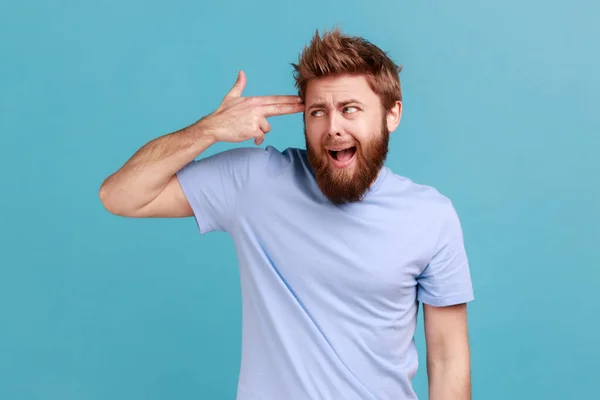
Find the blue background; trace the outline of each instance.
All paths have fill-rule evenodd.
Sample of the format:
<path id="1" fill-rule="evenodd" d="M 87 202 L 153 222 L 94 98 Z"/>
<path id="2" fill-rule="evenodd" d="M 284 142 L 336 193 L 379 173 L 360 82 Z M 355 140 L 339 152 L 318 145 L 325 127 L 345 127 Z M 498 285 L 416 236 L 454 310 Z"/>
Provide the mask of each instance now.
<path id="1" fill-rule="evenodd" d="M 453 199 L 462 221 L 477 295 L 470 312 L 474 399 L 494 400 L 519 399 L 590 399 L 597 398 L 600 260 L 598 245 L 600 237 L 600 150 L 599 3 L 591 1 L 370 1 L 276 1 L 118 1 L 90 2 L 29 0 L 4 2 L 0 9 L 0 172 L 2 179 L 0 202 L 0 399 L 234 399 L 240 352 L 240 297 L 236 258 L 228 236 L 218 233 L 200 237 L 192 220 L 135 220 L 112 216 L 103 209 L 96 194 L 103 179 L 123 164 L 144 142 L 187 125 L 214 110 L 242 68 L 248 76 L 247 95 L 294 93 L 291 64 L 316 30 L 339 26 L 347 33 L 366 36 L 405 67 L 401 75 L 405 95 L 403 121 L 393 137 L 388 166 L 418 182 L 432 185 Z M 262 146 L 304 146 L 300 115 L 272 118 L 273 131 Z M 419 395 L 426 399 L 423 332 L 418 333 L 421 367 L 414 383 Z M 207 154 L 231 147 L 217 144 Z"/>

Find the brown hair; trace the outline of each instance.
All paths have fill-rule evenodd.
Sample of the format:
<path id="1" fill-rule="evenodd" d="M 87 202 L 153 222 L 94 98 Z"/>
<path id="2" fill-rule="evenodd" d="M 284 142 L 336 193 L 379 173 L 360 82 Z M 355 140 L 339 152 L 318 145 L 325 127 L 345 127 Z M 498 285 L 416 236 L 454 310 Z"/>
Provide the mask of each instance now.
<path id="1" fill-rule="evenodd" d="M 298 63 L 292 63 L 294 70 L 295 85 L 301 98 L 304 99 L 307 85 L 310 80 L 338 74 L 356 74 L 365 75 L 371 89 L 380 97 L 383 108 L 387 110 L 391 109 L 396 101 L 402 101 L 402 94 L 399 76 L 402 68 L 392 61 L 385 52 L 378 47 L 361 37 L 348 36 L 340 32 L 339 27 L 329 32 L 325 32 L 321 38 L 318 29 L 308 48 L 305 46 L 299 57 Z"/>

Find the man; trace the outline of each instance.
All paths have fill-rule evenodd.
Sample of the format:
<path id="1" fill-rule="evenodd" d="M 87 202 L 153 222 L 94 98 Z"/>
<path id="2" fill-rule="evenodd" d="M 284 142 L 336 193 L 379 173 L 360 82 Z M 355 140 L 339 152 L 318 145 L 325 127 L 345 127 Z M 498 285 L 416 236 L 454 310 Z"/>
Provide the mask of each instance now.
<path id="1" fill-rule="evenodd" d="M 399 125 L 402 108 L 399 69 L 380 49 L 363 39 L 347 36 L 335 29 L 320 37 L 318 33 L 294 65 L 299 96 L 241 97 L 247 80 L 243 71 L 216 111 L 188 127 L 148 142 L 101 185 L 100 196 L 104 205 L 113 214 L 131 217 L 194 217 L 201 234 L 217 230 L 229 232 L 238 252 L 243 302 L 242 356 L 237 400 L 325 399 L 348 400 L 416 399 L 411 383 L 418 366 L 414 338 L 419 303 L 423 304 L 430 400 L 470 400 L 470 361 L 465 303 L 474 298 L 460 224 L 451 202 L 434 189 L 395 174 L 384 165 L 388 150 L 388 137 Z M 251 139 L 259 146 L 270 129 L 268 117 L 303 112 L 306 149 L 238 148 L 194 160 L 216 142 L 241 142 Z"/>

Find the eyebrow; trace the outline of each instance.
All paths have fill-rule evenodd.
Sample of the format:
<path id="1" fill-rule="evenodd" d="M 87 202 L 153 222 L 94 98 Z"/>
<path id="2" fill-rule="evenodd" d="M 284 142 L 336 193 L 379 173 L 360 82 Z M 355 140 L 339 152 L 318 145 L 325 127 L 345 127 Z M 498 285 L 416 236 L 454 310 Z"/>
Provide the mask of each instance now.
<path id="1" fill-rule="evenodd" d="M 342 107 L 352 103 L 363 105 L 363 103 L 358 100 L 354 98 L 349 99 L 340 101 L 335 105 L 338 107 Z M 318 101 L 311 104 L 308 109 L 319 108 L 325 108 L 327 105 L 327 103 L 322 101 Z"/>

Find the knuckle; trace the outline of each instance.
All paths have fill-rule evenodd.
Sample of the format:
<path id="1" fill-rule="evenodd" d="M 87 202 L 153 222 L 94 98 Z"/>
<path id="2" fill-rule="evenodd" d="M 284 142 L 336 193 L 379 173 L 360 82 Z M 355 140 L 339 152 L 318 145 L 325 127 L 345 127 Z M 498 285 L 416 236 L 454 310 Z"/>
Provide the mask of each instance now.
<path id="1" fill-rule="evenodd" d="M 245 98 L 241 100 L 240 104 L 245 107 L 247 108 L 251 108 L 252 104 L 252 100 L 249 98 Z"/>

